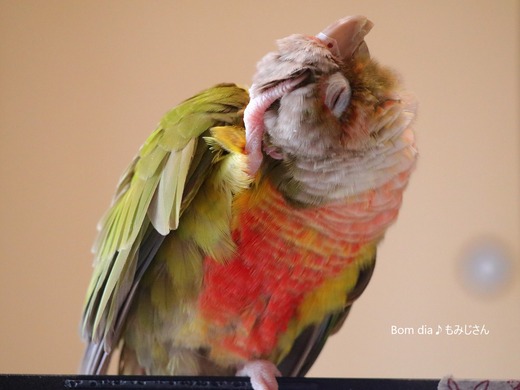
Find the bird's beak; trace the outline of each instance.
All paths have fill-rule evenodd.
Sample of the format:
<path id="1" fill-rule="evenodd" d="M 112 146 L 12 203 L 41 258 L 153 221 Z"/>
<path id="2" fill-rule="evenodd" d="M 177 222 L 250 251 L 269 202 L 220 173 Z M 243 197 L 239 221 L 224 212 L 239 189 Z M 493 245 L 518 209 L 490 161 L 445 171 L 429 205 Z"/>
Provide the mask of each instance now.
<path id="1" fill-rule="evenodd" d="M 319 39 L 330 49 L 333 54 L 343 60 L 349 59 L 355 54 L 364 57 L 369 57 L 368 48 L 364 40 L 365 35 L 372 29 L 373 23 L 363 16 L 350 16 L 341 19 L 328 26 L 316 36 Z"/>

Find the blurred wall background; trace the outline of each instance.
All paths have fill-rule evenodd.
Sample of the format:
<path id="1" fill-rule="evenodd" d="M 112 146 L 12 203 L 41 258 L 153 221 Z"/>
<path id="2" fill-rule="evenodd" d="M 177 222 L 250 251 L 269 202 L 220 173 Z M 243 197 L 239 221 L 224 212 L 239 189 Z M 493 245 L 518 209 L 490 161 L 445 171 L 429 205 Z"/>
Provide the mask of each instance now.
<path id="1" fill-rule="evenodd" d="M 374 278 L 339 335 L 331 339 L 311 374 L 315 376 L 388 377 L 440 377 L 447 374 L 468 377 L 520 378 L 520 255 L 519 2 L 514 0 L 488 1 L 222 1 L 34 1 L 0 0 L 0 373 L 75 373 L 83 350 L 77 329 L 85 291 L 91 273 L 91 247 L 97 221 L 109 203 L 120 174 L 165 111 L 183 99 L 208 86 L 225 81 L 249 84 L 257 60 L 274 48 L 275 39 L 297 32 L 314 34 L 342 15 L 365 14 L 376 24 L 366 40 L 373 56 L 399 70 L 420 101 L 417 125 L 420 162 L 408 189 L 399 222 L 391 229 L 380 251 Z M 446 326 L 485 326 L 488 335 L 447 335 Z M 392 327 L 413 328 L 415 335 L 392 335 Z M 418 335 L 420 327 L 444 330 L 440 335 Z M 467 278 L 467 263 L 482 266 L 475 276 Z"/>

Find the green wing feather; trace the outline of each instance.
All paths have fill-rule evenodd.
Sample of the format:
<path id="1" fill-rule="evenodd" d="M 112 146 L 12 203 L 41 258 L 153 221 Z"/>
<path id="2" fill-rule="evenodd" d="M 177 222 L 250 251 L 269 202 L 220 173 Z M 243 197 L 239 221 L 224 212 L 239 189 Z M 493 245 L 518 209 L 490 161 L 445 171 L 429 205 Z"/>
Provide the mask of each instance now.
<path id="1" fill-rule="evenodd" d="M 88 288 L 82 323 L 82 336 L 92 344 L 102 347 L 105 353 L 109 353 L 117 340 L 124 322 L 125 310 L 130 305 L 135 288 L 165 236 L 178 227 L 180 218 L 204 181 L 209 169 L 215 159 L 214 146 L 218 144 L 210 130 L 218 126 L 243 126 L 242 113 L 249 100 L 247 90 L 231 84 L 221 84 L 207 90 L 185 101 L 166 114 L 142 147 L 139 153 L 120 180 L 112 205 L 98 226 L 99 234 L 93 249 L 95 256 L 93 277 Z M 92 366 L 93 352 L 88 347 L 83 365 Z M 101 349 L 94 348 L 98 356 Z"/>

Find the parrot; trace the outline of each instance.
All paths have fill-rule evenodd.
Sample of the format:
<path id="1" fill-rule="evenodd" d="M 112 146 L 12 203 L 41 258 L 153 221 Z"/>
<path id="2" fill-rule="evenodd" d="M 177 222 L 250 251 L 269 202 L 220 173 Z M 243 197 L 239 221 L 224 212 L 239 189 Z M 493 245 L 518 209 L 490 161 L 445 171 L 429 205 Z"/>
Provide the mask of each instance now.
<path id="1" fill-rule="evenodd" d="M 93 272 L 82 311 L 81 332 L 86 344 L 81 369 L 82 374 L 105 374 L 113 354 L 119 352 L 118 373 L 127 375 L 247 376 L 255 390 L 277 390 L 277 376 L 304 376 L 316 360 L 328 338 L 341 328 L 354 302 L 363 293 L 374 271 L 377 246 L 396 219 L 418 155 L 413 128 L 417 106 L 415 96 L 406 90 L 398 73 L 372 59 L 364 38 L 374 25 L 366 17 L 358 15 L 340 18 L 316 35 L 294 34 L 277 41 L 277 48 L 259 60 L 250 89 L 231 83 L 218 84 L 187 99 L 165 114 L 119 181 L 112 204 L 99 223 L 95 244 Z"/>

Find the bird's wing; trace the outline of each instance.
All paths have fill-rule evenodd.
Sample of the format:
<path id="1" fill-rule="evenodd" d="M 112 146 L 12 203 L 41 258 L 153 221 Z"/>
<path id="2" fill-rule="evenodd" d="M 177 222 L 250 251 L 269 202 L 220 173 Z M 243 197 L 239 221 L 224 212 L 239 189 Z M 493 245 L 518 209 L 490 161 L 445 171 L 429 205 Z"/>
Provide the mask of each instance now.
<path id="1" fill-rule="evenodd" d="M 182 103 L 166 114 L 142 147 L 139 153 L 120 180 L 112 205 L 98 226 L 99 232 L 94 248 L 95 258 L 93 275 L 87 292 L 82 321 L 82 333 L 88 344 L 84 357 L 81 372 L 92 374 L 103 372 L 108 364 L 108 357 L 118 341 L 129 308 L 138 284 L 167 234 L 178 227 L 180 218 L 196 194 L 216 160 L 216 153 L 224 151 L 210 130 L 217 126 L 230 126 L 243 132 L 243 111 L 249 100 L 248 91 L 233 84 L 221 84 L 200 93 Z"/>
<path id="2" fill-rule="evenodd" d="M 339 330 L 347 318 L 353 303 L 363 292 L 367 286 L 372 276 L 376 260 L 375 252 L 372 260 L 366 263 L 359 271 L 356 283 L 354 287 L 347 295 L 344 308 L 341 311 L 327 315 L 320 324 L 311 325 L 304 329 L 295 341 L 290 351 L 277 366 L 283 376 L 289 376 L 296 377 L 305 376 L 312 366 L 321 352 L 328 338 Z"/>

